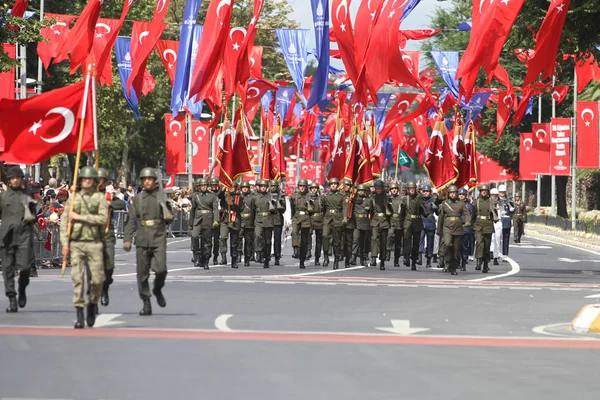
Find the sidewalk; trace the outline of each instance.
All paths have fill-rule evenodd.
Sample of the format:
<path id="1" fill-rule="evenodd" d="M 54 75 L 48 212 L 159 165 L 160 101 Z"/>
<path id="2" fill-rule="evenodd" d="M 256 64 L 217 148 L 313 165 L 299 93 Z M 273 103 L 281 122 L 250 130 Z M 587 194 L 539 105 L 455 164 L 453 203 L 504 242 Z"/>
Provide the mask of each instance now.
<path id="1" fill-rule="evenodd" d="M 546 239 L 579 247 L 600 251 L 600 236 L 583 232 L 567 231 L 557 228 L 540 224 L 533 223 L 525 225 L 525 235 L 527 235 L 535 238 Z"/>

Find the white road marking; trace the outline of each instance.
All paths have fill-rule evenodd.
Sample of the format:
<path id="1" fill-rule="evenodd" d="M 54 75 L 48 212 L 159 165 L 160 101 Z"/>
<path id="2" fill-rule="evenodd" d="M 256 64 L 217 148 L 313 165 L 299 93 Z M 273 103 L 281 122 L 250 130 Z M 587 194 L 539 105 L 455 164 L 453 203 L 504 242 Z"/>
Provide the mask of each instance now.
<path id="1" fill-rule="evenodd" d="M 215 326 L 219 331 L 224 332 L 232 332 L 232 330 L 228 327 L 227 322 L 232 316 L 233 315 L 227 314 L 223 314 L 216 318 L 215 322 Z"/>
<path id="2" fill-rule="evenodd" d="M 115 321 L 115 319 L 120 317 L 123 315 L 121 314 L 106 314 L 102 313 L 96 317 L 96 319 L 94 327 L 98 328 L 111 326 L 123 324 L 126 323 L 123 321 Z"/>
<path id="3" fill-rule="evenodd" d="M 188 267 L 184 268 L 174 269 L 169 269 L 168 272 L 174 272 L 188 270 L 199 269 L 196 267 Z M 133 272 L 135 273 L 118 274 L 112 275 L 115 277 L 137 276 L 137 272 Z"/>
<path id="4" fill-rule="evenodd" d="M 597 294 L 593 295 L 585 296 L 585 298 L 600 298 L 600 294 Z"/>
<path id="5" fill-rule="evenodd" d="M 560 262 L 571 263 L 589 262 L 592 263 L 600 263 L 600 260 L 582 260 L 567 258 L 559 258 L 556 260 Z"/>
<path id="6" fill-rule="evenodd" d="M 552 249 L 552 247 L 551 246 L 539 245 L 520 245 L 516 244 L 511 246 L 512 247 L 514 247 L 522 249 Z"/>
<path id="7" fill-rule="evenodd" d="M 561 246 L 569 247 L 577 250 L 581 250 L 595 255 L 600 256 L 600 252 L 595 251 L 584 247 L 580 247 L 564 243 L 558 242 L 551 240 L 537 237 L 534 239 L 550 243 L 552 243 Z"/>
<path id="8" fill-rule="evenodd" d="M 328 274 L 347 271 L 354 270 L 363 269 L 367 267 L 361 266 L 355 266 L 357 267 L 344 268 L 336 270 L 326 270 L 313 272 L 296 274 L 286 275 L 282 275 L 287 277 L 292 276 L 308 276 L 317 275 Z"/>
<path id="9" fill-rule="evenodd" d="M 509 263 L 511 266 L 511 271 L 508 272 L 503 274 L 495 275 L 488 276 L 483 278 L 479 278 L 471 280 L 472 281 L 488 281 L 505 277 L 511 276 L 519 273 L 520 272 L 520 268 L 519 264 L 509 257 L 505 257 L 505 258 Z"/>
<path id="10" fill-rule="evenodd" d="M 559 323 L 557 324 L 552 324 L 544 325 L 533 328 L 533 332 L 539 334 L 551 336 L 562 337 L 569 336 L 567 335 L 560 334 L 548 332 L 547 333 L 546 329 L 557 328 L 562 327 L 560 328 L 565 328 L 570 326 L 570 324 L 566 323 Z"/>
<path id="11" fill-rule="evenodd" d="M 308 285 L 320 285 L 333 286 L 337 284 L 333 282 L 332 282 L 307 282 Z"/>
<path id="12" fill-rule="evenodd" d="M 375 329 L 395 334 L 405 336 L 431 330 L 428 328 L 410 328 L 410 320 L 391 320 L 392 327 L 376 327 Z"/>

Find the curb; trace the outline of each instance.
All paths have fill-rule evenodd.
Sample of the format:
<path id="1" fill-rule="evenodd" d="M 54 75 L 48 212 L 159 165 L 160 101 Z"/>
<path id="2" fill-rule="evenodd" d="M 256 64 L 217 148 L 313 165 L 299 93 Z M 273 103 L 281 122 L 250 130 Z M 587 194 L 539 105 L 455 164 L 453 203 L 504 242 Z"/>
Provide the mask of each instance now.
<path id="1" fill-rule="evenodd" d="M 600 251 L 600 245 L 582 242 L 574 239 L 566 239 L 559 236 L 555 236 L 543 234 L 537 231 L 529 228 L 526 232 L 526 236 L 527 235 L 534 237 L 538 237 L 543 239 L 547 239 L 553 241 L 568 244 L 577 247 Z M 565 232 L 560 230 L 557 232 Z"/>
<path id="2" fill-rule="evenodd" d="M 571 328 L 574 332 L 579 333 L 591 333 L 589 332 L 600 333 L 600 305 L 594 304 L 592 305 L 585 305 L 573 320 L 571 324 Z"/>
<path id="3" fill-rule="evenodd" d="M 569 235 L 576 236 L 588 239 L 593 239 L 600 240 L 600 235 L 578 231 L 566 231 L 562 229 L 555 227 L 551 226 L 547 226 L 542 224 L 534 223 L 530 223 L 532 224 L 528 224 L 528 225 L 557 232 L 564 232 L 562 233 L 568 232 Z"/>

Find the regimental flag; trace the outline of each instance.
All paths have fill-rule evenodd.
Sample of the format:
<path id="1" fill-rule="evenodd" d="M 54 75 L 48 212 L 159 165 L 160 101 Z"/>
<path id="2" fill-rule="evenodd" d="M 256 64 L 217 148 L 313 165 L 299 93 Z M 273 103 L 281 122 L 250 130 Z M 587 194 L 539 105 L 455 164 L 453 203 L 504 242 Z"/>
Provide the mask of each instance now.
<path id="1" fill-rule="evenodd" d="M 437 190 L 441 190 L 455 182 L 458 176 L 458 170 L 455 165 L 453 155 L 448 138 L 445 123 L 442 117 L 438 116 L 436 120 L 426 153 L 427 157 L 424 166 L 428 173 L 430 181 Z"/>
<path id="2" fill-rule="evenodd" d="M 336 178 L 341 181 L 345 174 L 346 170 L 346 154 L 348 154 L 346 148 L 346 138 L 347 138 L 341 113 L 341 106 L 338 104 L 335 133 L 333 140 L 332 165 L 328 175 L 328 179 Z"/>
<path id="3" fill-rule="evenodd" d="M 400 166 L 401 167 L 405 167 L 410 168 L 414 162 L 414 160 L 410 157 L 408 155 L 402 148 L 398 147 L 397 149 L 396 164 Z"/>
<path id="4" fill-rule="evenodd" d="M 263 145 L 263 158 L 261 167 L 260 178 L 268 180 L 278 180 L 285 175 L 285 165 L 283 151 L 283 140 L 281 132 L 281 119 L 278 114 L 273 130 L 266 131 L 265 133 Z"/>
<path id="5" fill-rule="evenodd" d="M 220 167 L 220 183 L 227 187 L 232 187 L 234 182 L 241 176 L 252 171 L 248 150 L 247 137 L 245 133 L 242 119 L 239 119 L 235 130 L 232 128 L 227 115 L 225 115 L 225 120 L 223 125 L 223 129 L 218 138 L 218 146 L 216 160 Z"/>
<path id="6" fill-rule="evenodd" d="M 474 123 L 471 121 L 468 126 L 467 132 L 464 139 L 466 162 L 469 168 L 465 170 L 468 177 L 467 183 L 469 190 L 475 189 L 478 174 L 477 170 L 476 153 L 476 136 L 475 132 Z"/>
<path id="7" fill-rule="evenodd" d="M 358 159 L 358 163 L 354 165 L 358 165 L 356 184 L 367 184 L 373 181 L 372 165 L 371 160 L 371 156 L 369 152 L 369 148 L 367 140 L 367 131 L 360 132 L 356 136 L 356 143 L 357 147 L 356 154 Z"/>
<path id="8" fill-rule="evenodd" d="M 467 156 L 466 151 L 465 139 L 463 136 L 463 129 L 461 121 L 457 120 L 455 126 L 453 145 L 453 151 L 455 159 L 455 164 L 458 170 L 458 176 L 455 183 L 459 188 L 468 185 L 470 178 L 470 167 Z"/>

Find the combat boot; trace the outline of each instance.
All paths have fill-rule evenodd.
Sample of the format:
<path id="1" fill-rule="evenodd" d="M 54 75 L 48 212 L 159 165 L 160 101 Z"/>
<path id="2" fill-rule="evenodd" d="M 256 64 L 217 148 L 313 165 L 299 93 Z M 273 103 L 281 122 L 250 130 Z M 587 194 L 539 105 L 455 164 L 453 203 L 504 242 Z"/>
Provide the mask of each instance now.
<path id="1" fill-rule="evenodd" d="M 333 269 L 336 270 L 339 268 L 339 259 L 337 256 L 334 258 Z"/>
<path id="2" fill-rule="evenodd" d="M 87 313 L 86 320 L 88 327 L 93 327 L 95 323 L 96 317 L 96 304 L 88 303 L 87 308 Z"/>
<path id="3" fill-rule="evenodd" d="M 315 264 L 313 265 L 318 266 L 322 265 L 320 263 L 320 262 L 319 258 L 316 257 L 315 260 Z"/>
<path id="4" fill-rule="evenodd" d="M 375 257 L 371 257 L 371 262 L 370 266 L 374 267 L 377 266 L 377 258 Z"/>
<path id="5" fill-rule="evenodd" d="M 489 272 L 489 268 L 488 263 L 487 261 L 484 261 L 482 272 L 483 273 L 487 273 Z"/>
<path id="6" fill-rule="evenodd" d="M 457 266 L 457 262 L 454 260 L 453 259 L 450 263 L 450 268 L 449 270 L 451 275 L 457 275 L 457 271 L 456 270 Z"/>
<path id="7" fill-rule="evenodd" d="M 37 268 L 34 263 L 30 268 L 30 277 L 38 277 L 38 273 Z"/>
<path id="8" fill-rule="evenodd" d="M 305 266 L 304 261 L 300 261 L 299 266 L 300 269 L 305 269 Z"/>
<path id="9" fill-rule="evenodd" d="M 349 265 L 356 265 L 357 256 L 356 255 L 352 255 L 351 259 L 349 261 Z M 348 262 L 348 259 L 347 260 Z"/>
<path id="10" fill-rule="evenodd" d="M 110 301 L 109 294 L 109 280 L 112 281 L 113 270 L 107 270 L 106 273 L 105 280 L 102 288 L 100 302 L 102 306 L 108 306 Z"/>
<path id="11" fill-rule="evenodd" d="M 439 262 L 437 253 L 436 255 L 433 255 L 433 263 L 437 263 L 436 264 Z"/>
<path id="12" fill-rule="evenodd" d="M 475 270 L 480 272 L 482 264 L 482 259 L 477 258 Z"/>
<path id="13" fill-rule="evenodd" d="M 444 258 L 441 258 L 439 264 L 438 263 L 438 268 L 444 269 L 442 270 L 445 272 L 447 272 L 448 271 L 446 267 Z"/>
<path id="14" fill-rule="evenodd" d="M 329 255 L 328 253 L 324 253 L 324 259 L 323 266 L 326 267 L 328 266 L 330 261 L 329 259 Z"/>
<path id="15" fill-rule="evenodd" d="M 19 281 L 18 290 L 18 306 L 19 308 L 23 308 L 26 306 L 27 302 L 26 289 L 25 285 L 20 283 Z"/>
<path id="16" fill-rule="evenodd" d="M 225 253 L 223 253 L 221 254 L 220 265 L 227 265 L 228 261 L 227 263 L 227 257 Z"/>
<path id="17" fill-rule="evenodd" d="M 423 258 L 423 257 L 422 253 L 419 253 L 417 263 L 417 265 L 422 266 Z"/>
<path id="18" fill-rule="evenodd" d="M 403 261 L 404 266 L 408 267 L 410 266 L 410 262 L 409 258 L 405 256 L 404 259 L 404 263 Z"/>
<path id="19" fill-rule="evenodd" d="M 84 314 L 83 307 L 75 307 L 76 309 L 76 321 L 74 325 L 75 330 L 76 329 L 83 329 L 85 324 L 84 319 Z"/>
<path id="20" fill-rule="evenodd" d="M 280 257 L 276 257 L 275 260 L 274 265 L 276 266 L 280 266 Z"/>
<path id="21" fill-rule="evenodd" d="M 426 260 L 426 268 L 432 268 L 432 261 L 431 257 L 427 257 Z"/>
<path id="22" fill-rule="evenodd" d="M 256 258 L 256 262 L 261 263 L 263 263 L 263 257 L 262 253 L 258 253 L 257 251 L 256 255 L 255 260 Z"/>
<path id="23" fill-rule="evenodd" d="M 264 259 L 263 268 L 269 268 L 269 264 L 270 260 L 268 257 Z"/>
<path id="24" fill-rule="evenodd" d="M 152 292 L 156 298 L 157 302 L 158 305 L 163 308 L 166 307 L 167 303 L 165 298 L 162 292 L 162 290 L 155 287 Z"/>
<path id="25" fill-rule="evenodd" d="M 498 266 L 499 264 L 498 258 L 494 258 L 493 264 L 494 266 Z"/>
<path id="26" fill-rule="evenodd" d="M 213 258 L 212 264 L 214 265 L 218 265 L 218 256 L 214 255 Z"/>
<path id="27" fill-rule="evenodd" d="M 232 268 L 234 269 L 238 269 L 237 258 L 238 257 L 232 257 Z"/>
<path id="28" fill-rule="evenodd" d="M 416 271 L 417 269 L 416 265 L 416 263 L 417 265 L 416 260 L 413 260 L 411 264 L 411 269 L 412 271 Z"/>
<path id="29" fill-rule="evenodd" d="M 394 261 L 394 267 L 398 267 L 400 266 L 399 262 L 399 258 L 396 258 L 395 256 Z"/>
<path id="30" fill-rule="evenodd" d="M 297 247 L 293 247 L 293 253 L 292 258 L 297 259 L 299 258 L 299 248 Z"/>
<path id="31" fill-rule="evenodd" d="M 385 261 L 389 262 L 391 259 L 391 250 L 387 250 L 386 253 Z"/>
<path id="32" fill-rule="evenodd" d="M 345 268 L 349 268 L 351 264 L 350 265 L 350 261 L 349 257 L 346 257 L 345 260 Z"/>
<path id="33" fill-rule="evenodd" d="M 244 256 L 244 265 L 245 267 L 249 267 L 250 265 L 251 257 L 249 256 Z"/>
<path id="34" fill-rule="evenodd" d="M 312 256 L 312 250 L 309 249 L 307 252 L 307 254 L 305 260 L 310 260 Z"/>
<path id="35" fill-rule="evenodd" d="M 18 312 L 17 300 L 16 297 L 12 296 L 13 297 L 9 297 L 9 305 L 6 309 L 6 312 L 9 313 L 14 313 Z"/>
<path id="36" fill-rule="evenodd" d="M 385 270 L 385 264 L 384 260 L 380 260 L 380 270 Z"/>
<path id="37" fill-rule="evenodd" d="M 461 262 L 461 271 L 466 272 L 466 260 L 463 258 Z"/>
<path id="38" fill-rule="evenodd" d="M 143 307 L 141 311 L 139 313 L 140 316 L 151 316 L 152 314 L 152 308 L 151 304 L 150 299 L 144 299 L 143 302 Z"/>

